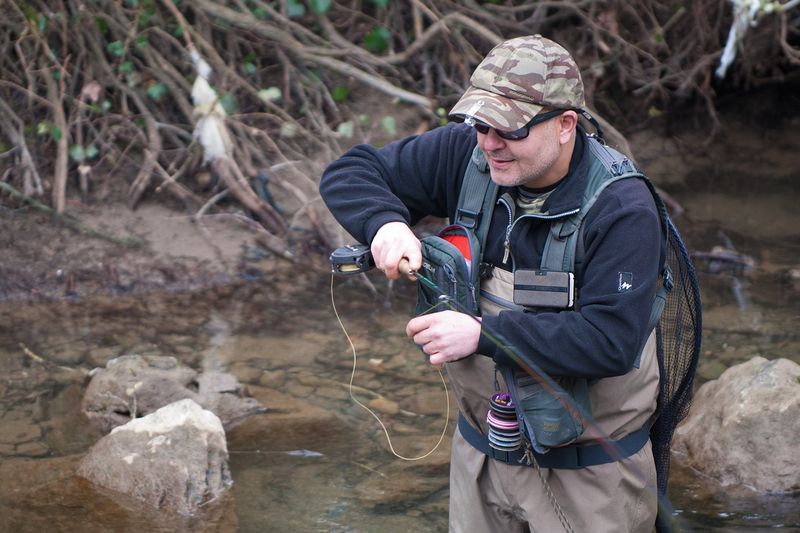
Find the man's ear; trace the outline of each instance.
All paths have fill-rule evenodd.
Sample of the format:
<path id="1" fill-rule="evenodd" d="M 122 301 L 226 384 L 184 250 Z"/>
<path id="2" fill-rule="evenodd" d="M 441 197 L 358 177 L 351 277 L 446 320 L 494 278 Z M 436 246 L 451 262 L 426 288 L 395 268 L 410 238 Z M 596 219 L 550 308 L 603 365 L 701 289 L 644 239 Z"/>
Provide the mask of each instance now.
<path id="1" fill-rule="evenodd" d="M 571 140 L 574 136 L 578 121 L 578 117 L 576 111 L 568 110 L 557 117 L 560 130 L 559 131 L 559 139 L 561 144 L 565 144 Z"/>

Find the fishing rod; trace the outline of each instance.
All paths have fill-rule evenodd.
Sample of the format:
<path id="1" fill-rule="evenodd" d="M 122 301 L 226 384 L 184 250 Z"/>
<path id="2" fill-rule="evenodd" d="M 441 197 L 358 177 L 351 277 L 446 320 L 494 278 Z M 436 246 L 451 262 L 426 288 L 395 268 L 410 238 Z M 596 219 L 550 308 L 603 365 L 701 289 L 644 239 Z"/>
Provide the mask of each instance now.
<path id="1" fill-rule="evenodd" d="M 437 284 L 420 273 L 411 269 L 407 259 L 403 258 L 398 266 L 398 270 L 403 274 L 425 284 L 440 296 L 440 303 L 444 303 L 452 309 L 465 314 L 481 324 L 481 333 L 509 357 L 517 365 L 541 385 L 543 389 L 560 403 L 564 409 L 581 421 L 586 428 L 591 428 L 597 436 L 596 441 L 615 462 L 623 460 L 626 456 L 620 447 L 598 424 L 589 414 L 585 412 L 559 384 L 548 375 L 533 361 L 524 360 L 508 343 L 502 342 L 501 336 L 482 323 L 480 319 L 440 288 Z M 376 266 L 369 246 L 360 243 L 337 248 L 330 256 L 332 274 L 347 275 L 364 274 Z M 671 517 L 673 508 L 666 495 L 661 495 L 655 486 L 658 506 L 666 515 Z M 647 477 L 635 465 L 630 465 L 633 473 L 646 485 Z M 546 483 L 539 470 L 539 466 L 532 454 L 526 452 L 526 457 L 537 470 L 543 482 Z M 554 495 L 548 494 L 552 502 Z"/>

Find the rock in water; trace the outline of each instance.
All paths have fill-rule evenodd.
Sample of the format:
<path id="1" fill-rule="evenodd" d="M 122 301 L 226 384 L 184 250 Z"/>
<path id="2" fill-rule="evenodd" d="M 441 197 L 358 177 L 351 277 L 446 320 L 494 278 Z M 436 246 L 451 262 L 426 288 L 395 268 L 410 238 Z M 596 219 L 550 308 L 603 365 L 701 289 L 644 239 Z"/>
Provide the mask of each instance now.
<path id="1" fill-rule="evenodd" d="M 741 486 L 760 492 L 792 493 L 800 490 L 800 463 L 797 458 L 798 441 L 800 441 L 800 365 L 787 359 L 767 360 L 761 357 L 755 357 L 748 362 L 729 368 L 716 380 L 706 383 L 698 390 L 688 416 L 677 429 L 673 443 L 676 459 L 720 482 L 724 486 Z"/>
<path id="2" fill-rule="evenodd" d="M 174 357 L 126 355 L 108 361 L 106 368 L 95 369 L 82 402 L 82 410 L 92 425 L 104 433 L 136 417 L 147 415 L 166 405 L 184 399 L 192 399 L 203 407 L 210 410 L 220 418 L 225 429 L 229 430 L 249 416 L 266 411 L 265 407 L 252 398 L 246 396 L 246 390 L 231 374 L 215 371 L 200 373 L 179 363 Z"/>
<path id="3" fill-rule="evenodd" d="M 221 496 L 232 483 L 228 466 L 228 456 L 225 434 L 220 419 L 210 411 L 204 409 L 190 398 L 167 405 L 151 414 L 115 428 L 93 446 L 79 464 L 77 473 L 95 484 L 130 496 L 156 508 L 174 511 L 183 515 L 190 515 L 203 505 Z"/>

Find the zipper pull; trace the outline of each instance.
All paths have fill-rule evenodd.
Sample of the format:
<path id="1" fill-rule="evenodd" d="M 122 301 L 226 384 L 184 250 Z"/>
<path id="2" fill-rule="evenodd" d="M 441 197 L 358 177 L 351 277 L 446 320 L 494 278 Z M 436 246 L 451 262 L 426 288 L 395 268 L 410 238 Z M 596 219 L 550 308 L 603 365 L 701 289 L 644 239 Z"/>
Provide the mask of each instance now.
<path id="1" fill-rule="evenodd" d="M 506 237 L 504 241 L 504 253 L 502 261 L 502 264 L 507 264 L 510 256 L 510 244 L 509 235 L 510 231 L 506 231 Z"/>

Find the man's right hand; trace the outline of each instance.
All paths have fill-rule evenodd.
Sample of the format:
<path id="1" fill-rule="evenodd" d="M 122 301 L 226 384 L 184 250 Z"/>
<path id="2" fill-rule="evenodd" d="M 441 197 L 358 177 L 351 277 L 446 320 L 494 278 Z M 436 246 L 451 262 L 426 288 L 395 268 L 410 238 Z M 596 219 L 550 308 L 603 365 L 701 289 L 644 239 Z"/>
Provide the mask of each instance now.
<path id="1" fill-rule="evenodd" d="M 415 271 L 420 268 L 422 259 L 421 252 L 421 243 L 408 225 L 402 222 L 389 222 L 380 227 L 371 244 L 371 251 L 376 267 L 384 272 L 388 279 L 397 279 L 401 276 L 400 264 L 403 259 L 407 260 L 409 269 Z"/>

